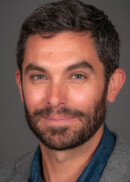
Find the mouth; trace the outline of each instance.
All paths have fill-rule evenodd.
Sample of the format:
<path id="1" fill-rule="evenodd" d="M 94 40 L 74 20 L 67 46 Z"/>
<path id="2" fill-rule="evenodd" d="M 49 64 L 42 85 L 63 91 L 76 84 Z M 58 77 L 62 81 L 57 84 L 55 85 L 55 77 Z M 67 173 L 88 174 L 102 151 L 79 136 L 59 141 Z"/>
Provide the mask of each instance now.
<path id="1" fill-rule="evenodd" d="M 49 122 L 68 122 L 74 119 L 74 117 L 62 117 L 53 116 L 49 117 L 45 117 L 43 118 Z"/>

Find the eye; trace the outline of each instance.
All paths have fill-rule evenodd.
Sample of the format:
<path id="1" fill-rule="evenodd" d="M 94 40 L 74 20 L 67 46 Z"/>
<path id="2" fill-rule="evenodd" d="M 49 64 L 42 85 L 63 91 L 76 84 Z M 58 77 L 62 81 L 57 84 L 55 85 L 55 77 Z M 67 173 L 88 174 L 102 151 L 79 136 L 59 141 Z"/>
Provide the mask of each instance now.
<path id="1" fill-rule="evenodd" d="M 87 77 L 81 74 L 75 74 L 71 77 L 74 79 L 85 79 Z"/>
<path id="2" fill-rule="evenodd" d="M 36 80 L 46 79 L 47 78 L 43 75 L 38 74 L 40 75 L 35 75 L 31 76 L 31 79 Z"/>

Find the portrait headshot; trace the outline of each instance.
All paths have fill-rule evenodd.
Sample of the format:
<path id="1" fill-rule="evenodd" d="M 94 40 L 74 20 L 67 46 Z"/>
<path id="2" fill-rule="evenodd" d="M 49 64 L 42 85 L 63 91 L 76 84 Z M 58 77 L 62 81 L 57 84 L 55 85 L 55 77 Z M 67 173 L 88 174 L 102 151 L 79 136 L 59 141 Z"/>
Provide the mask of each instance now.
<path id="1" fill-rule="evenodd" d="M 130 43 L 130 25 L 129 21 L 130 13 L 130 2 L 127 0 L 114 1 L 110 0 L 103 1 L 89 0 L 41 0 L 18 1 L 14 0 L 9 2 L 5 1 L 1 2 L 0 13 L 1 26 L 0 33 L 1 38 L 0 49 L 1 47 L 0 62 L 1 83 L 0 92 L 0 113 L 1 117 L 0 132 L 0 182 L 130 182 L 130 118 L 129 114 L 130 102 L 129 89 L 130 91 L 130 53 L 129 49 Z"/>

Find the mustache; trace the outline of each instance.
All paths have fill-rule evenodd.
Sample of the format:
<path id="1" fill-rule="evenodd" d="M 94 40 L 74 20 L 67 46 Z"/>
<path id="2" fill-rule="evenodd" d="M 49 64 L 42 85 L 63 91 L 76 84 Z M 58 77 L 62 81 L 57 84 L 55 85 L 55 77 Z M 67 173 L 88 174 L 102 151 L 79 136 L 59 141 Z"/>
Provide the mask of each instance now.
<path id="1" fill-rule="evenodd" d="M 60 116 L 61 115 L 65 116 L 78 117 L 85 117 L 86 115 L 87 114 L 79 110 L 75 109 L 71 109 L 66 107 L 62 107 L 58 109 L 53 108 L 55 107 L 48 106 L 48 107 L 40 109 L 37 109 L 35 112 L 34 110 L 33 117 L 43 118 L 41 117 L 48 117 L 52 115 L 52 114 L 56 114 Z"/>

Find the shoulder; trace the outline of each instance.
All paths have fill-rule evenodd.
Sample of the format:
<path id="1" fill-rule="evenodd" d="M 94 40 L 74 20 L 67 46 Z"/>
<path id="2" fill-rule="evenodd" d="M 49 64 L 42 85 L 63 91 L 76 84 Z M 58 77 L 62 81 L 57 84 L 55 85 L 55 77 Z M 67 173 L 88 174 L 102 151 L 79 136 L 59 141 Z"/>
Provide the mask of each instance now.
<path id="1" fill-rule="evenodd" d="M 116 136 L 116 143 L 114 147 L 113 151 L 109 159 L 105 168 L 102 176 L 100 181 L 103 182 L 103 181 L 110 182 L 126 182 L 130 181 L 130 148 L 123 139 L 123 138 Z"/>
<path id="2" fill-rule="evenodd" d="M 5 164 L 0 170 L 0 181 L 3 182 L 11 182 L 26 181 L 24 182 L 29 181 L 30 172 L 32 160 L 34 153 L 34 151 L 30 152 L 29 152 L 23 155 L 19 158 L 17 160 L 11 161 Z"/>

